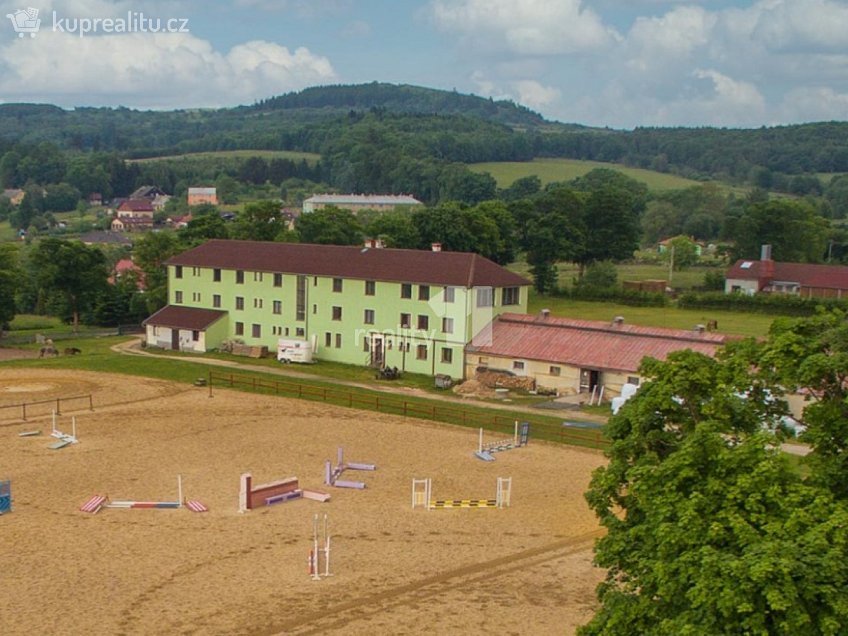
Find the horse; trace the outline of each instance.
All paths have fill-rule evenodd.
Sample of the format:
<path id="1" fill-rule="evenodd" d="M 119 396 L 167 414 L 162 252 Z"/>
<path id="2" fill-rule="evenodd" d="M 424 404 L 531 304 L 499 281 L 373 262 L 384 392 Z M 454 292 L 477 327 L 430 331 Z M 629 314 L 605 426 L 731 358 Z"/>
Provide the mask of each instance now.
<path id="1" fill-rule="evenodd" d="M 40 348 L 40 353 L 39 357 L 42 358 L 46 355 L 50 355 L 57 356 L 59 352 L 52 346 L 44 346 Z"/>
<path id="2" fill-rule="evenodd" d="M 73 347 L 68 347 L 63 350 L 63 355 L 72 355 L 81 354 L 81 350 L 79 348 Z"/>

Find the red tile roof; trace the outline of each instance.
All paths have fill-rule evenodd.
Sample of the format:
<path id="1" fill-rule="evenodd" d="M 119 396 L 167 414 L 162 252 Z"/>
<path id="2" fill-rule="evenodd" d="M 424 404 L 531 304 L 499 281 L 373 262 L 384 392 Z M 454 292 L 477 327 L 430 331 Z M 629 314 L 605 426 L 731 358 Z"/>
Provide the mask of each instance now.
<path id="1" fill-rule="evenodd" d="M 712 356 L 726 340 L 726 336 L 714 333 L 656 328 L 613 323 L 507 313 L 500 316 L 492 323 L 491 344 L 468 345 L 467 351 L 475 353 L 603 370 L 636 372 L 643 358 L 648 355 L 663 361 L 673 351 L 689 349 Z"/>
<path id="2" fill-rule="evenodd" d="M 791 282 L 796 282 L 805 287 L 826 288 L 848 290 L 848 267 L 817 264 L 791 263 L 784 263 L 773 261 L 774 273 L 768 279 L 767 284 L 772 281 Z M 740 259 L 726 272 L 726 279 L 749 280 L 757 280 L 763 277 L 764 265 L 762 261 Z M 747 262 L 748 266 L 744 266 Z"/>
<path id="3" fill-rule="evenodd" d="M 120 204 L 118 211 L 143 212 L 154 212 L 154 209 L 150 200 L 144 199 L 129 199 Z"/>
<path id="4" fill-rule="evenodd" d="M 187 266 L 338 277 L 358 279 L 445 285 L 466 287 L 483 286 L 502 287 L 531 285 L 530 281 L 476 254 L 459 252 L 436 252 L 424 250 L 384 249 L 344 246 L 224 240 L 213 240 L 169 259 L 166 264 Z"/>
<path id="5" fill-rule="evenodd" d="M 143 321 L 143 326 L 150 325 L 189 330 L 204 330 L 221 318 L 227 315 L 225 311 L 177 306 L 167 305 Z"/>

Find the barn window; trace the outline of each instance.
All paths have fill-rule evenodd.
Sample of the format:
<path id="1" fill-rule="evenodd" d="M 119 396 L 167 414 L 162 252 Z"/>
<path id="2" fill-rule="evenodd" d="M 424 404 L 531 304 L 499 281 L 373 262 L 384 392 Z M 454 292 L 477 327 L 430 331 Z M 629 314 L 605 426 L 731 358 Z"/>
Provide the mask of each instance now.
<path id="1" fill-rule="evenodd" d="M 558 366 L 550 366 L 549 370 L 549 374 L 552 376 L 560 376 L 561 374 L 561 368 Z"/>
<path id="2" fill-rule="evenodd" d="M 513 370 L 522 371 L 525 369 L 525 363 L 522 361 L 513 361 L 512 366 Z"/>
<path id="3" fill-rule="evenodd" d="M 195 342 L 199 341 L 200 332 L 197 330 L 193 330 L 192 333 L 192 340 Z"/>

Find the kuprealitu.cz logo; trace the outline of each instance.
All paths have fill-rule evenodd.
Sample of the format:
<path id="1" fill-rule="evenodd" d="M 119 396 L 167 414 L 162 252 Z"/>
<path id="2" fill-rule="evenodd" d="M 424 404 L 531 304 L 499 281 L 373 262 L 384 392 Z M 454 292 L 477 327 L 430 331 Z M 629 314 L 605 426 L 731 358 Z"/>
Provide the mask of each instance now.
<path id="1" fill-rule="evenodd" d="M 185 18 L 163 18 L 146 16 L 143 12 L 129 11 L 124 15 L 117 17 L 61 17 L 57 12 L 52 11 L 52 32 L 73 34 L 82 37 L 95 34 L 134 33 L 189 33 L 189 20 Z M 23 38 L 28 34 L 32 39 L 40 32 L 42 22 L 37 8 L 28 7 L 6 14 L 19 38 Z"/>

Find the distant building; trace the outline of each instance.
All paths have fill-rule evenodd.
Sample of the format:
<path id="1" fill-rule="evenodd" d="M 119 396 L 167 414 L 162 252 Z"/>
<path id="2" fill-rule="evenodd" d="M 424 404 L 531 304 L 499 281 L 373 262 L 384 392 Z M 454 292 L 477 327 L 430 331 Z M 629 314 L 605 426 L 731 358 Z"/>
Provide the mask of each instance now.
<path id="1" fill-rule="evenodd" d="M 25 191 L 21 189 L 4 189 L 2 195 L 10 200 L 11 204 L 14 206 L 18 206 L 22 201 L 25 195 Z"/>
<path id="2" fill-rule="evenodd" d="M 117 209 L 116 218 L 150 218 L 151 222 L 155 211 L 151 201 L 147 199 L 128 199 L 122 202 Z"/>
<path id="3" fill-rule="evenodd" d="M 808 298 L 848 298 L 848 267 L 816 264 L 774 262 L 771 258 L 771 247 L 764 244 L 760 260 L 751 260 L 739 259 L 725 274 L 725 292 L 752 295 L 760 293 L 776 293 L 796 295 Z"/>
<path id="4" fill-rule="evenodd" d="M 87 245 L 108 245 L 131 246 L 133 242 L 122 234 L 109 231 L 91 231 L 80 236 L 80 240 Z"/>
<path id="5" fill-rule="evenodd" d="M 164 196 L 168 196 L 162 189 L 156 186 L 151 186 L 147 185 L 139 188 L 128 197 L 130 199 L 145 199 L 152 201 L 158 197 Z"/>
<path id="6" fill-rule="evenodd" d="M 121 259 L 116 264 L 112 275 L 109 279 L 109 282 L 113 284 L 119 279 L 129 274 L 134 274 L 136 277 L 136 282 L 137 288 L 141 291 L 146 289 L 144 273 L 131 259 Z"/>
<path id="7" fill-rule="evenodd" d="M 153 228 L 153 221 L 152 217 L 132 217 L 127 216 L 114 219 L 111 223 L 111 230 L 114 232 L 137 232 L 149 230 Z"/>
<path id="8" fill-rule="evenodd" d="M 188 187 L 187 202 L 189 207 L 204 204 L 218 205 L 217 191 L 215 187 Z"/>
<path id="9" fill-rule="evenodd" d="M 88 205 L 90 206 L 99 207 L 103 205 L 103 198 L 101 193 L 91 193 L 88 198 Z"/>
<path id="10" fill-rule="evenodd" d="M 309 213 L 330 206 L 347 209 L 355 213 L 361 210 L 392 210 L 397 207 L 412 207 L 422 205 L 422 202 L 409 195 L 378 195 L 372 194 L 368 195 L 352 194 L 317 194 L 303 201 L 303 213 Z"/>

